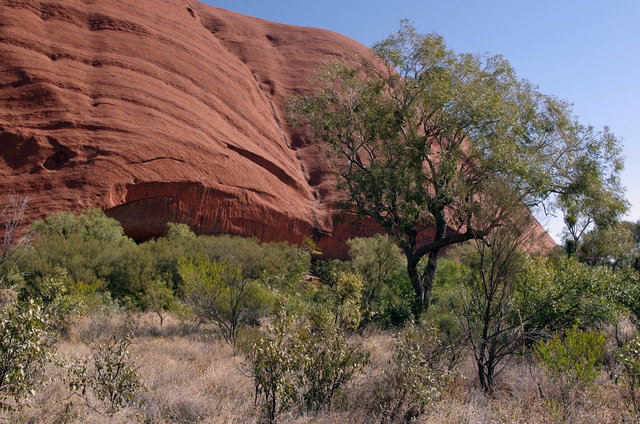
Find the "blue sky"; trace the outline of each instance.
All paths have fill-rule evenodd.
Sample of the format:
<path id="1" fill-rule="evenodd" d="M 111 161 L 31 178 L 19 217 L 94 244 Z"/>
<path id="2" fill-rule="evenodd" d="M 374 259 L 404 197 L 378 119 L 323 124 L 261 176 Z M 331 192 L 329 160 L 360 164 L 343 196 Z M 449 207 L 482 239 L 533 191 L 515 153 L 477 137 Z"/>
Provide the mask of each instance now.
<path id="1" fill-rule="evenodd" d="M 300 0 L 207 0 L 211 5 L 282 23 L 323 28 L 341 33 L 369 46 L 397 29 L 401 19 L 407 18 L 423 33 L 436 32 L 444 36 L 448 46 L 459 52 L 502 54 L 510 61 L 520 76 L 538 85 L 542 91 L 572 103 L 581 122 L 600 127 L 607 125 L 623 141 L 626 164 L 623 180 L 632 207 L 627 219 L 640 219 L 640 139 L 640 12 L 640 0 L 539 0 L 535 1 L 515 0 L 400 0 L 392 1 L 370 0 L 328 0 L 315 2 Z M 559 221 L 550 219 L 550 234 L 556 237 L 561 227 Z"/>

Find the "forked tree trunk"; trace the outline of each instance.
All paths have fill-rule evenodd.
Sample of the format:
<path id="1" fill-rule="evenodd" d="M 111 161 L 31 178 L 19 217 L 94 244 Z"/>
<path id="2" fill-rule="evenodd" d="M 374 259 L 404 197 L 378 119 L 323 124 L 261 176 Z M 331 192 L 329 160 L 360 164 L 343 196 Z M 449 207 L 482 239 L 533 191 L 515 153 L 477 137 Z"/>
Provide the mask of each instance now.
<path id="1" fill-rule="evenodd" d="M 432 247 L 425 251 L 426 245 L 416 251 L 416 237 L 415 232 L 410 239 L 411 249 L 404 252 L 407 257 L 407 270 L 415 293 L 414 308 L 414 317 L 417 319 L 421 314 L 426 313 L 430 305 L 431 295 L 441 248 L 437 243 L 443 241 L 445 237 L 447 225 L 445 219 L 444 209 L 433 213 L 436 218 L 435 230 L 435 234 Z M 418 265 L 423 256 L 428 256 L 428 262 L 421 276 L 418 269 Z"/>
<path id="2" fill-rule="evenodd" d="M 428 310 L 430 303 L 433 286 L 435 279 L 440 252 L 443 248 L 474 239 L 482 239 L 488 235 L 491 229 L 485 229 L 480 231 L 468 229 L 463 233 L 446 233 L 447 227 L 445 217 L 444 209 L 432 213 L 436 216 L 435 233 L 434 239 L 430 242 L 419 247 L 417 245 L 417 235 L 415 231 L 409 234 L 408 242 L 404 249 L 404 252 L 407 259 L 407 270 L 414 292 L 414 302 L 413 309 L 414 317 L 417 318 Z M 426 267 L 421 275 L 418 269 L 418 265 L 421 259 L 426 256 L 428 260 Z"/>
<path id="3" fill-rule="evenodd" d="M 440 249 L 434 249 L 428 253 L 428 261 L 425 269 L 421 275 L 418 269 L 418 264 L 421 258 L 414 255 L 407 255 L 407 271 L 414 290 L 414 302 L 413 309 L 414 317 L 417 318 L 424 313 L 426 313 L 430 305 L 431 295 L 435 278 L 440 251 Z"/>

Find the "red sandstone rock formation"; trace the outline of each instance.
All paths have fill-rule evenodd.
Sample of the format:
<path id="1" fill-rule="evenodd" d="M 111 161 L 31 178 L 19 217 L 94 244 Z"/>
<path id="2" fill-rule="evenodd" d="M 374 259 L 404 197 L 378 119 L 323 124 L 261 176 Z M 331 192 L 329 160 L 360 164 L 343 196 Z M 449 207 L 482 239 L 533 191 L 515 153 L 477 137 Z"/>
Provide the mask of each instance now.
<path id="1" fill-rule="evenodd" d="M 371 234 L 373 225 L 335 223 L 331 209 L 333 185 L 323 158 L 314 146 L 305 145 L 284 121 L 285 98 L 305 91 L 310 77 L 320 64 L 335 58 L 357 62 L 371 55 L 366 47 L 346 37 L 327 31 L 276 24 L 187 0 L 0 0 L 0 193 L 14 192 L 32 197 L 28 222 L 57 211 L 100 207 L 122 222 L 127 234 L 139 240 L 164 233 L 167 221 L 187 223 L 198 233 L 229 233 L 256 236 L 268 241 L 285 240 L 298 244 L 305 235 L 314 235 L 323 249 L 337 255 L 344 251 L 344 240 L 352 236 Z M 548 235 L 544 244 L 554 245 Z"/>

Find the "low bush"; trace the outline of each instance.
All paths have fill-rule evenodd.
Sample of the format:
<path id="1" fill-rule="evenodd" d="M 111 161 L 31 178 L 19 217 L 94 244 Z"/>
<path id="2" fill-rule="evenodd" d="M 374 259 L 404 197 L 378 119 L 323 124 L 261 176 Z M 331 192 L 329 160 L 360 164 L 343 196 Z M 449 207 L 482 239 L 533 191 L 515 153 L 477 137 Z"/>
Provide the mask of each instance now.
<path id="1" fill-rule="evenodd" d="M 244 277 L 254 280 L 259 280 L 271 288 L 283 292 L 295 292 L 303 276 L 308 273 L 310 258 L 306 252 L 286 243 L 260 243 L 257 239 L 228 236 L 196 236 L 185 224 L 169 224 L 166 237 L 137 244 L 125 236 L 121 225 L 99 210 L 91 209 L 78 215 L 68 212 L 57 213 L 33 224 L 33 244 L 21 247 L 16 257 L 17 267 L 12 273 L 20 276 L 21 283 L 34 286 L 51 274 L 57 266 L 64 268 L 68 274 L 67 289 L 76 297 L 87 294 L 86 303 L 93 305 L 109 298 L 116 300 L 127 309 L 156 312 L 161 317 L 163 312 L 176 305 L 176 299 L 183 294 L 183 280 L 178 268 L 180 258 L 194 259 L 203 255 L 213 261 L 223 262 L 241 269 Z"/>
<path id="2" fill-rule="evenodd" d="M 311 271 L 327 286 L 332 286 L 336 285 L 341 274 L 350 273 L 358 274 L 362 277 L 363 285 L 360 298 L 362 319 L 361 325 L 372 323 L 384 326 L 401 326 L 412 317 L 412 306 L 414 299 L 414 292 L 406 272 L 404 259 L 394 242 L 386 236 L 378 235 L 368 238 L 355 238 L 348 241 L 350 249 L 350 261 L 330 260 L 315 260 Z"/>
<path id="3" fill-rule="evenodd" d="M 179 271 L 184 281 L 184 301 L 197 317 L 211 322 L 216 326 L 224 340 L 235 349 L 239 329 L 244 325 L 257 324 L 259 319 L 269 311 L 273 303 L 273 295 L 261 281 L 246 277 L 240 267 L 227 263 L 213 261 L 201 256 L 191 260 L 180 260 Z"/>
<path id="4" fill-rule="evenodd" d="M 536 257 L 526 261 L 519 292 L 520 309 L 522 316 L 527 317 L 527 331 L 550 334 L 570 328 L 576 325 L 582 328 L 595 328 L 601 324 L 615 322 L 620 307 L 611 298 L 613 293 L 618 291 L 619 277 L 608 267 L 592 267 L 580 263 L 573 259 L 559 259 Z"/>
<path id="5" fill-rule="evenodd" d="M 450 374 L 447 366 L 448 358 L 446 358 L 447 351 L 443 349 L 436 329 L 432 327 L 423 327 L 410 324 L 399 335 L 396 340 L 389 370 L 386 371 L 376 390 L 376 395 L 381 409 L 380 413 L 382 422 L 388 423 L 409 422 L 424 413 L 428 406 L 438 400 L 444 388 L 450 380 Z"/>
<path id="6" fill-rule="evenodd" d="M 267 326 L 262 336 L 256 342 L 249 356 L 252 376 L 254 380 L 256 399 L 261 399 L 261 418 L 264 422 L 273 423 L 277 421 L 278 415 L 295 407 L 299 413 L 315 413 L 330 406 L 346 384 L 362 371 L 368 362 L 368 353 L 348 341 L 340 327 L 331 326 L 313 330 L 305 319 L 296 321 L 284 314 L 279 314 L 273 324 Z"/>
<path id="7" fill-rule="evenodd" d="M 369 238 L 355 238 L 348 241 L 351 259 L 351 268 L 362 276 L 365 284 L 363 289 L 362 300 L 363 319 L 364 323 L 377 322 L 386 325 L 403 323 L 411 314 L 411 308 L 410 303 L 413 299 L 413 292 L 409 281 L 402 281 L 402 277 L 406 272 L 406 262 L 397 245 L 387 236 L 379 234 Z M 402 310 L 404 305 L 409 310 L 406 318 Z M 402 288 L 408 288 L 408 294 L 403 292 Z M 402 303 L 405 299 L 408 307 Z"/>
<path id="8" fill-rule="evenodd" d="M 41 306 L 30 299 L 29 301 L 13 303 L 0 309 L 0 410 L 10 411 L 20 408 L 23 402 L 34 390 L 39 383 L 45 364 L 51 360 L 52 350 L 54 342 L 50 319 Z"/>
<path id="9" fill-rule="evenodd" d="M 555 385 L 559 393 L 550 404 L 554 408 L 561 406 L 563 421 L 569 420 L 573 412 L 573 407 L 578 400 L 580 395 L 585 394 L 589 390 L 600 373 L 600 366 L 602 362 L 606 340 L 603 334 L 599 332 L 584 331 L 574 327 L 566 332 L 563 338 L 558 334 L 546 341 L 541 341 L 534 345 L 535 354 L 547 375 Z"/>
<path id="10" fill-rule="evenodd" d="M 615 356 L 619 366 L 618 371 L 617 380 L 621 380 L 625 387 L 627 393 L 625 397 L 631 408 L 632 414 L 637 416 L 640 412 L 640 335 L 636 335 L 636 337 L 628 342 L 617 350 Z"/>
<path id="11" fill-rule="evenodd" d="M 358 327 L 362 319 L 361 303 L 360 302 L 364 285 L 362 277 L 358 274 L 347 272 L 341 272 L 335 275 L 335 283 L 330 286 L 323 286 L 314 297 L 309 313 L 315 326 L 319 328 L 338 327 L 345 329 L 354 329 Z"/>
<path id="12" fill-rule="evenodd" d="M 296 374 L 300 367 L 302 347 L 297 333 L 293 331 L 291 318 L 284 313 L 278 315 L 272 324 L 267 325 L 262 336 L 255 342 L 249 357 L 250 371 L 255 387 L 255 401 L 261 400 L 261 421 L 274 424 L 278 415 L 290 409 L 291 405 L 296 402 Z"/>
<path id="13" fill-rule="evenodd" d="M 136 367 L 131 358 L 130 346 L 132 334 L 128 331 L 122 336 L 117 329 L 110 339 L 89 345 L 90 358 L 78 359 L 67 365 L 67 383 L 70 391 L 85 400 L 86 404 L 95 410 L 97 406 L 89 395 L 90 394 L 102 405 L 107 414 L 113 414 L 124 407 L 134 404 L 138 394 L 144 386 Z"/>

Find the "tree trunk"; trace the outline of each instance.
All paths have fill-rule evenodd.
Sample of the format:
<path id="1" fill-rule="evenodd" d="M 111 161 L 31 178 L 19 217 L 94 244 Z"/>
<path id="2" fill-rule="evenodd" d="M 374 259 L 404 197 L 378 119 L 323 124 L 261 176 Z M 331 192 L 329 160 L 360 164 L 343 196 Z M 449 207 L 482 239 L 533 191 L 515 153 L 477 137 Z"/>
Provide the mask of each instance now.
<path id="1" fill-rule="evenodd" d="M 429 308 L 433 286 L 435 279 L 439 257 L 440 249 L 436 249 L 429 252 L 427 265 L 422 277 L 422 281 L 424 293 L 424 307 L 425 311 Z"/>
<path id="2" fill-rule="evenodd" d="M 418 271 L 417 266 L 420 258 L 407 254 L 407 270 L 414 292 L 414 299 L 413 310 L 414 318 L 418 319 L 421 314 L 426 311 L 425 304 L 425 295 L 421 277 Z"/>
<path id="3" fill-rule="evenodd" d="M 431 294 L 436 273 L 440 249 L 434 249 L 428 253 L 428 262 L 424 271 L 421 276 L 418 270 L 418 264 L 421 258 L 414 255 L 407 255 L 407 271 L 414 290 L 414 308 L 413 306 L 414 317 L 417 318 L 428 310 L 430 304 Z"/>
<path id="4" fill-rule="evenodd" d="M 479 381 L 482 389 L 486 391 L 487 391 L 488 387 L 488 385 L 485 371 L 484 360 L 481 356 L 480 358 L 476 359 L 476 363 Z"/>
<path id="5" fill-rule="evenodd" d="M 405 251 L 407 259 L 407 270 L 415 293 L 414 310 L 414 317 L 417 318 L 428 310 L 430 304 L 431 294 L 435 277 L 441 246 L 436 246 L 426 251 L 419 249 L 415 252 L 416 242 L 416 234 L 414 233 L 410 239 L 411 248 Z M 443 241 L 447 228 L 443 209 L 433 213 L 436 217 L 435 234 L 433 242 Z M 428 256 L 428 261 L 425 269 L 421 276 L 417 268 L 420 260 L 423 256 Z"/>

